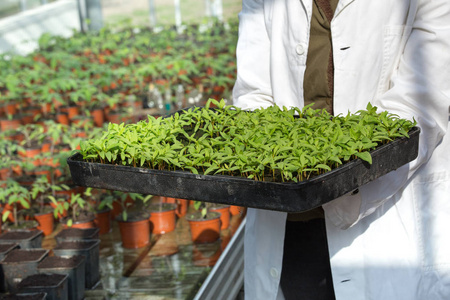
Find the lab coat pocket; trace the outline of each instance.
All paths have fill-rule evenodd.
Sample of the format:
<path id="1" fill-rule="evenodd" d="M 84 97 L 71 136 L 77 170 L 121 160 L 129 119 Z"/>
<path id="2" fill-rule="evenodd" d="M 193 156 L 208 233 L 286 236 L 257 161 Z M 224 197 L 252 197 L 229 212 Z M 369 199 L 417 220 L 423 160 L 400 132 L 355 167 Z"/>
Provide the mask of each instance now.
<path id="1" fill-rule="evenodd" d="M 422 266 L 425 270 L 430 269 L 437 269 L 450 266 L 450 241 L 448 232 L 450 227 L 450 172 L 442 172 L 431 174 L 423 178 L 418 178 L 414 184 L 414 202 L 418 234 L 419 248 L 421 252 Z"/>

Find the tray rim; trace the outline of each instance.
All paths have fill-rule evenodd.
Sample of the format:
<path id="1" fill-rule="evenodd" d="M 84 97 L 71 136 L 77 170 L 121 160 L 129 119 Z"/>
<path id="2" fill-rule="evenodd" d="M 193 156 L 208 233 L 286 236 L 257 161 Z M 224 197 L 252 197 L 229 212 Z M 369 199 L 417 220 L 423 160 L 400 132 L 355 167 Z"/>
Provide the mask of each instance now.
<path id="1" fill-rule="evenodd" d="M 97 163 L 87 162 L 78 158 L 82 155 L 78 152 L 69 157 L 67 160 L 68 163 L 80 163 L 94 166 L 98 168 L 109 169 L 113 168 L 119 171 L 136 173 L 137 172 L 145 174 L 163 176 L 171 176 L 176 175 L 180 177 L 185 177 L 191 179 L 195 179 L 209 181 L 236 181 L 249 184 L 266 184 L 288 188 L 294 188 L 323 180 L 323 178 L 329 176 L 331 173 L 336 174 L 347 171 L 348 169 L 360 164 L 367 164 L 370 169 L 370 164 L 363 161 L 360 158 L 354 159 L 329 171 L 309 179 L 298 182 L 285 182 L 261 181 L 245 178 L 247 177 L 224 175 L 211 175 L 195 174 L 188 171 L 177 170 L 175 171 L 161 170 L 139 167 Z M 377 156 L 391 148 L 393 143 L 400 143 L 411 138 L 403 137 L 379 146 L 369 153 L 373 156 Z M 409 132 L 410 137 L 420 133 L 421 131 L 419 127 L 415 126 Z"/>

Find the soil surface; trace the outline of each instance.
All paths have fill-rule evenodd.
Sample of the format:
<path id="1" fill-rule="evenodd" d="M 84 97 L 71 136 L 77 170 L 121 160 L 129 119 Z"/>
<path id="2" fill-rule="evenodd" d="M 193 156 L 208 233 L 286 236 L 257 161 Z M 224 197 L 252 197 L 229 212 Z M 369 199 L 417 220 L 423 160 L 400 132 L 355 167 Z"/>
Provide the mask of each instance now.
<path id="1" fill-rule="evenodd" d="M 59 256 L 53 256 L 49 257 L 46 257 L 43 261 L 38 264 L 38 269 L 42 269 L 61 268 L 74 268 L 78 266 L 82 261 L 85 257 L 81 256 L 61 257 Z"/>
<path id="2" fill-rule="evenodd" d="M 15 245 L 19 245 L 14 243 L 9 243 L 7 244 L 0 244 L 0 254 L 2 254 L 12 248 Z"/>
<path id="3" fill-rule="evenodd" d="M 189 221 L 197 221 L 210 220 L 215 219 L 220 217 L 220 213 L 211 211 L 207 213 L 208 214 L 204 217 L 203 218 L 201 212 L 198 212 L 192 213 L 186 216 L 186 219 Z"/>
<path id="4" fill-rule="evenodd" d="M 146 212 L 132 212 L 127 215 L 127 220 L 125 221 L 123 219 L 123 215 L 121 214 L 119 214 L 116 218 L 117 221 L 121 222 L 132 222 L 144 220 L 149 218 L 150 216 L 150 214 Z"/>
<path id="5" fill-rule="evenodd" d="M 68 275 L 56 274 L 35 274 L 27 277 L 21 281 L 18 285 L 19 289 L 27 287 L 49 287 L 58 286 L 67 276 Z"/>
<path id="6" fill-rule="evenodd" d="M 92 239 L 97 239 L 98 237 L 98 228 L 88 228 L 84 229 L 76 228 L 66 228 L 68 229 L 64 229 L 59 233 L 57 234 L 56 238 L 59 238 L 63 239 L 67 238 Z"/>
<path id="7" fill-rule="evenodd" d="M 88 249 L 95 245 L 98 242 L 96 241 L 64 241 L 55 246 L 54 250 L 69 250 Z"/>
<path id="8" fill-rule="evenodd" d="M 42 258 L 42 257 L 48 250 L 29 249 L 29 250 L 20 249 L 16 249 L 11 251 L 11 252 L 7 254 L 3 261 L 5 263 L 12 263 L 29 262 L 36 261 Z"/>
<path id="9" fill-rule="evenodd" d="M 175 210 L 177 206 L 175 203 L 162 203 L 158 204 L 153 204 L 149 206 L 149 208 L 150 212 L 164 212 L 172 210 Z"/>
<path id="10" fill-rule="evenodd" d="M 29 230 L 12 230 L 4 233 L 0 236 L 0 240 L 24 240 L 29 239 L 33 237 L 38 235 L 38 233 L 37 231 Z"/>

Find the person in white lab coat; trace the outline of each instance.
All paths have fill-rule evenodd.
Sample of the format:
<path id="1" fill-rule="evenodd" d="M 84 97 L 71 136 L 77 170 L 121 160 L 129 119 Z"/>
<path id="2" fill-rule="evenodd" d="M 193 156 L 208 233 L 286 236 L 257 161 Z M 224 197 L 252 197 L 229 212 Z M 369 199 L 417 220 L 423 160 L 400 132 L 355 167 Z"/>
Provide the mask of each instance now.
<path id="1" fill-rule="evenodd" d="M 329 106 L 335 115 L 365 109 L 368 102 L 378 107 L 378 111 L 386 110 L 407 119 L 415 118 L 421 130 L 418 157 L 410 163 L 361 187 L 355 192 L 331 201 L 323 206 L 334 294 L 337 299 L 423 300 L 450 299 L 450 180 L 450 138 L 449 133 L 450 83 L 450 2 L 446 0 L 338 0 L 329 21 L 332 48 L 331 101 Z M 315 99 L 304 99 L 304 84 L 308 56 L 313 55 L 310 48 L 310 31 L 314 5 L 320 0 L 244 0 L 240 18 L 237 53 L 238 74 L 233 93 L 233 104 L 248 110 L 274 105 L 290 107 L 301 107 Z M 284 299 L 280 283 L 282 275 L 283 251 L 287 213 L 249 208 L 247 215 L 245 246 L 245 299 Z"/>

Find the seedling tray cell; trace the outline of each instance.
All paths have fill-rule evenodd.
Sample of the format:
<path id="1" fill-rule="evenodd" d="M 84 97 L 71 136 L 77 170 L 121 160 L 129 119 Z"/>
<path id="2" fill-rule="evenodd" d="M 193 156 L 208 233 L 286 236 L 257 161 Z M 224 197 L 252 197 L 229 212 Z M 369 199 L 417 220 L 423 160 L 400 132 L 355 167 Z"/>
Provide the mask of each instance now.
<path id="1" fill-rule="evenodd" d="M 196 175 L 188 172 L 178 171 L 161 171 L 152 169 L 84 162 L 80 154 L 76 154 L 68 158 L 68 163 L 74 184 L 81 186 L 170 197 L 193 200 L 288 212 L 303 212 L 322 205 L 343 195 L 414 160 L 418 154 L 418 147 L 420 128 L 414 127 L 409 133 L 410 138 L 400 138 L 379 147 L 371 152 L 372 158 L 371 165 L 359 159 L 353 160 L 328 172 L 305 181 L 294 183 L 262 182 L 240 177 L 215 175 Z"/>

